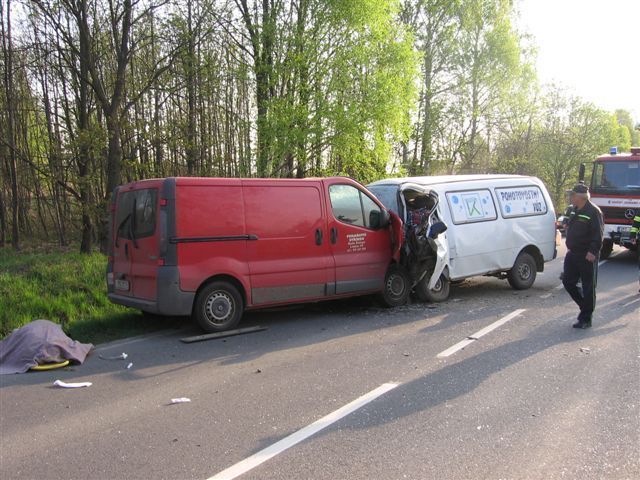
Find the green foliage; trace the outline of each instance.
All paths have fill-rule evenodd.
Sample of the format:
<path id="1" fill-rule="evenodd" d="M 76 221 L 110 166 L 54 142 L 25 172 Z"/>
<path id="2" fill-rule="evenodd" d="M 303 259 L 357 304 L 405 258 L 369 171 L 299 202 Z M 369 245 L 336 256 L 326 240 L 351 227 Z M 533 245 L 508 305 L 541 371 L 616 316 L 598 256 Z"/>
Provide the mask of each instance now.
<path id="1" fill-rule="evenodd" d="M 534 161 L 537 166 L 537 173 L 546 183 L 558 208 L 563 207 L 566 202 L 565 192 L 577 179 L 580 164 L 590 162 L 598 156 L 607 152 L 609 147 L 618 139 L 618 129 L 615 120 L 609 113 L 577 97 L 570 96 L 558 88 L 553 88 L 548 91 L 543 105 L 541 121 L 536 126 L 534 139 L 535 145 Z"/>
<path id="2" fill-rule="evenodd" d="M 145 319 L 133 310 L 112 304 L 106 297 L 106 257 L 98 253 L 87 255 L 76 253 L 16 253 L 6 248 L 0 250 L 0 337 L 4 337 L 13 330 L 37 319 L 46 319 L 62 325 L 66 333 L 72 338 L 80 341 L 98 343 L 166 327 L 172 323 L 159 319 Z"/>

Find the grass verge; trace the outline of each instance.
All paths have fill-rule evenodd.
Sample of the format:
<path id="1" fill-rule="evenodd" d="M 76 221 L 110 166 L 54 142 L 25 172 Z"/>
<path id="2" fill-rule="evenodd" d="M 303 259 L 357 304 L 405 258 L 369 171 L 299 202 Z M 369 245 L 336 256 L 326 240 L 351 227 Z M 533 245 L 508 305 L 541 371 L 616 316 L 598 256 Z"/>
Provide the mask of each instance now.
<path id="1" fill-rule="evenodd" d="M 62 325 L 64 330 L 72 339 L 96 344 L 166 328 L 174 328 L 179 325 L 179 320 L 160 317 L 148 317 L 135 310 L 112 304 L 107 298 L 105 277 L 106 257 L 98 252 L 90 255 L 66 252 L 31 252 L 19 253 L 4 247 L 0 252 L 0 337 L 4 338 L 13 330 L 37 319 L 46 319 Z"/>

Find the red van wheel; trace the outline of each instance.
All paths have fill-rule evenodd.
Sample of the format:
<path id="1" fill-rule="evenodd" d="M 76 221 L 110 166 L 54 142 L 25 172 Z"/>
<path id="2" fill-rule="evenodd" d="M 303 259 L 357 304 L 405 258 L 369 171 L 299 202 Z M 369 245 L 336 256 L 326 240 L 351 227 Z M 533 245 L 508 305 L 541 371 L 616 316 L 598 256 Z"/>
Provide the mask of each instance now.
<path id="1" fill-rule="evenodd" d="M 410 281 L 406 270 L 401 266 L 397 264 L 393 264 L 389 266 L 386 274 L 385 281 L 384 290 L 381 296 L 385 306 L 390 307 L 400 306 L 406 304 L 408 300 L 410 292 Z"/>
<path id="2" fill-rule="evenodd" d="M 243 301 L 241 296 L 237 289 L 232 285 L 226 282 L 212 282 L 204 287 L 199 293 L 197 297 L 194 313 L 195 320 L 205 331 L 213 333 L 230 329 L 236 326 L 239 322 L 242 316 L 243 310 Z"/>

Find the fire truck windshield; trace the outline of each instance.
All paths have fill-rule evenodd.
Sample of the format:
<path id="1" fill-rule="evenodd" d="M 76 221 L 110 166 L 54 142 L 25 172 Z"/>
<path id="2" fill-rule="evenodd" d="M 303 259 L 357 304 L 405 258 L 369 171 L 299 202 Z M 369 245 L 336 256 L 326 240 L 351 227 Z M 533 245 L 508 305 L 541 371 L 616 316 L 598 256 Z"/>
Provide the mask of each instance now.
<path id="1" fill-rule="evenodd" d="M 592 193 L 597 193 L 613 195 L 640 195 L 640 161 L 612 161 L 610 162 L 596 162 L 594 166 L 591 189 Z"/>

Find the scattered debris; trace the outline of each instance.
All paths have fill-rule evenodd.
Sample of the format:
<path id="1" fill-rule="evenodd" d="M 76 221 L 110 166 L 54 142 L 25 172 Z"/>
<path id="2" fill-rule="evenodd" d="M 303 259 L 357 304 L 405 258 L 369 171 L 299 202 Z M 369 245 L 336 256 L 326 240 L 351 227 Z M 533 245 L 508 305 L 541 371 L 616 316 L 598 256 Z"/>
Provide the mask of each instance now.
<path id="1" fill-rule="evenodd" d="M 584 347 L 580 347 L 580 352 L 587 354 L 591 353 L 590 352 L 590 348 Z"/>
<path id="2" fill-rule="evenodd" d="M 254 373 L 259 374 L 257 373 L 262 373 L 262 370 L 261 369 L 257 369 Z"/>
<path id="3" fill-rule="evenodd" d="M 36 366 L 30 368 L 30 370 L 36 371 L 40 371 L 49 370 L 65 367 L 69 365 L 69 360 L 65 360 L 61 362 L 47 363 L 40 364 Z"/>
<path id="4" fill-rule="evenodd" d="M 60 380 L 56 380 L 53 385 L 56 386 L 64 388 L 77 388 L 88 387 L 92 385 L 92 383 L 90 382 L 82 382 L 70 383 L 64 382 Z"/>
<path id="5" fill-rule="evenodd" d="M 411 355 L 408 353 L 403 353 L 403 356 L 408 357 Z"/>
<path id="6" fill-rule="evenodd" d="M 133 363 L 129 363 L 126 368 L 127 369 L 131 369 L 131 368 L 133 365 Z"/>
<path id="7" fill-rule="evenodd" d="M 115 356 L 107 356 L 99 355 L 99 358 L 103 360 L 118 360 L 125 359 L 129 356 L 127 354 L 123 352 L 122 354 Z"/>
<path id="8" fill-rule="evenodd" d="M 191 399 L 185 397 L 181 397 L 179 398 L 175 398 L 171 399 L 171 404 L 188 403 L 192 402 L 191 401 Z"/>
<path id="9" fill-rule="evenodd" d="M 262 331 L 267 330 L 267 327 L 255 326 L 253 327 L 249 327 L 226 331 L 189 337 L 187 337 L 180 339 L 183 343 L 192 343 L 202 341 L 227 337 L 231 336 L 240 335 Z"/>

